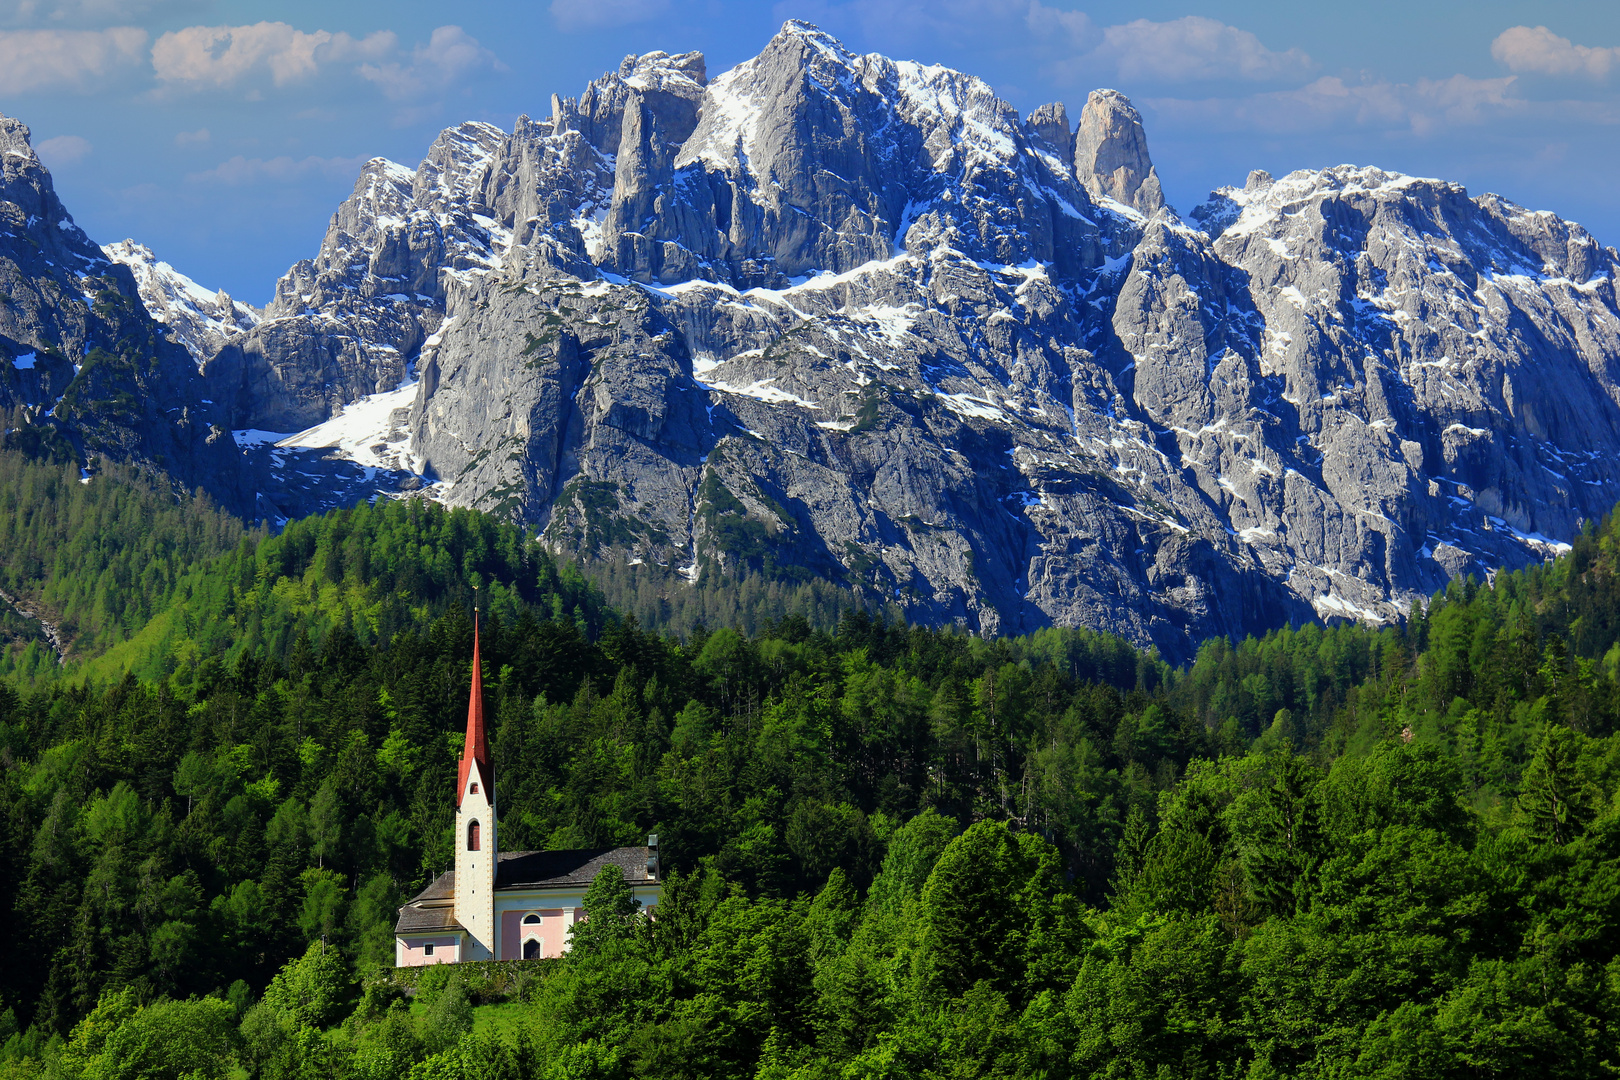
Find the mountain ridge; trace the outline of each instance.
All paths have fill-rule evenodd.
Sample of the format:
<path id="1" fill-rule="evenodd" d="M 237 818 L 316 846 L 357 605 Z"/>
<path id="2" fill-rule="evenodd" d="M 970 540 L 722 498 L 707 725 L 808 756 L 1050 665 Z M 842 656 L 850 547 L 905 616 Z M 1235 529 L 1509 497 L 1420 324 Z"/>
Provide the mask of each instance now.
<path id="1" fill-rule="evenodd" d="M 809 24 L 789 22 L 756 57 L 710 79 L 700 53 L 637 55 L 509 133 L 475 121 L 445 129 L 418 168 L 368 162 L 314 258 L 289 269 L 262 318 L 204 359 L 202 378 L 279 517 L 382 493 L 413 492 L 511 515 L 536 527 L 554 552 L 684 572 L 825 576 L 900 605 L 909 618 L 993 632 L 1085 624 L 1182 657 L 1193 641 L 1318 618 L 1394 619 L 1450 579 L 1544 559 L 1620 497 L 1620 328 L 1613 288 L 1618 257 L 1574 224 L 1445 182 L 1344 165 L 1221 189 L 1185 220 L 1165 203 L 1138 113 L 1118 91 L 1093 91 L 1073 132 L 1060 102 L 1021 116 L 973 75 L 851 51 Z"/>
<path id="2" fill-rule="evenodd" d="M 5 415 L 4 443 L 30 446 L 35 452 L 87 462 L 98 453 L 155 467 L 186 487 L 207 486 L 236 512 L 248 516 L 256 509 L 255 485 L 207 396 L 198 368 L 189 355 L 146 310 L 131 268 L 113 260 L 80 229 L 55 193 L 51 175 L 33 151 L 29 129 L 17 119 L 0 117 L 0 378 L 0 411 Z"/>

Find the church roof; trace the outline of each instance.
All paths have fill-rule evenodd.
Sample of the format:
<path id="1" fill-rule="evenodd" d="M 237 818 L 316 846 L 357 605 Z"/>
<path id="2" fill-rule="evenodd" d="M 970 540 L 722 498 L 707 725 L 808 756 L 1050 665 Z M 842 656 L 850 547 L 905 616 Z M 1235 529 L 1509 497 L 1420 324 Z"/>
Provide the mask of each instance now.
<path id="1" fill-rule="evenodd" d="M 646 871 L 650 850 L 645 845 L 603 849 L 501 853 L 497 869 L 496 890 L 562 888 L 589 885 L 603 868 L 610 865 L 619 865 L 628 884 L 635 885 L 648 881 Z"/>
<path id="2" fill-rule="evenodd" d="M 454 872 L 450 871 L 442 874 L 399 910 L 396 933 L 450 932 L 463 930 L 456 920 L 453 902 L 454 894 Z"/>
<path id="3" fill-rule="evenodd" d="M 651 849 L 642 845 L 615 848 L 557 851 L 508 852 L 499 854 L 495 890 L 503 892 L 587 887 L 605 866 L 618 865 L 631 886 L 647 883 L 646 868 Z M 400 909 L 396 933 L 444 932 L 462 930 L 454 917 L 455 873 L 447 870 Z"/>
<path id="4" fill-rule="evenodd" d="M 464 930 L 456 920 L 453 906 L 431 907 L 424 908 L 413 905 L 406 905 L 399 910 L 399 916 L 396 926 L 396 934 L 413 933 L 460 932 Z"/>
<path id="5" fill-rule="evenodd" d="M 412 899 L 412 903 L 440 900 L 454 900 L 454 884 L 455 872 L 451 870 L 442 873 Z"/>

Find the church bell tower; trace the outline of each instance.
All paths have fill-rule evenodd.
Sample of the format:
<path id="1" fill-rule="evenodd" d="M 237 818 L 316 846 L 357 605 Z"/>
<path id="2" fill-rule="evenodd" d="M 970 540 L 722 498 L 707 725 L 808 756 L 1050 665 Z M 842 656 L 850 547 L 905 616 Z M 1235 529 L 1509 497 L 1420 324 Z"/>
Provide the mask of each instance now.
<path id="1" fill-rule="evenodd" d="M 497 860 L 495 791 L 484 718 L 477 612 L 475 608 L 475 632 L 470 695 L 464 748 L 458 770 L 455 872 L 455 919 L 470 936 L 459 959 L 466 961 L 492 959 L 496 956 L 494 896 Z"/>

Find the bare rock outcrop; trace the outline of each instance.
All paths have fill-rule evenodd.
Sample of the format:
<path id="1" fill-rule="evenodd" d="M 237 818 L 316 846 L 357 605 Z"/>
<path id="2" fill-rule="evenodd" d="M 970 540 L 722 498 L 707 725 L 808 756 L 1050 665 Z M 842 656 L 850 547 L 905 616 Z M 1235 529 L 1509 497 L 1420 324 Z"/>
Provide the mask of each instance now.
<path id="1" fill-rule="evenodd" d="M 1125 95 L 1110 89 L 1092 90 L 1082 111 L 1074 146 L 1075 173 L 1083 185 L 1095 195 L 1114 199 L 1147 215 L 1165 205 L 1158 176 L 1151 160 L 1140 115 Z"/>
<path id="2" fill-rule="evenodd" d="M 1068 162 L 1073 161 L 1074 147 L 1074 133 L 1064 103 L 1058 102 L 1040 106 L 1026 118 L 1026 125 L 1031 133 L 1042 142 L 1049 151 L 1061 161 Z"/>
<path id="3" fill-rule="evenodd" d="M 150 248 L 131 239 L 103 246 L 103 251 L 110 260 L 128 267 L 134 276 L 142 302 L 154 319 L 165 326 L 174 340 L 190 352 L 199 367 L 235 335 L 252 330 L 260 321 L 263 313 L 251 305 L 235 300 L 223 290 L 207 290 L 156 257 Z"/>

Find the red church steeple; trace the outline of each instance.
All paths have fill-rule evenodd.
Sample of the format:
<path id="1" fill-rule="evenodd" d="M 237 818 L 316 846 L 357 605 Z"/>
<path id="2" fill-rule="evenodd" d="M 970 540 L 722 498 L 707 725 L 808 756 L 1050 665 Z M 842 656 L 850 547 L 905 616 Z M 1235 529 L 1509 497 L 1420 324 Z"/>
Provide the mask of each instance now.
<path id="1" fill-rule="evenodd" d="M 467 724 L 463 754 L 459 762 L 456 806 L 460 806 L 464 795 L 469 792 L 469 776 L 481 785 L 480 790 L 486 799 L 493 803 L 493 773 L 490 760 L 484 718 L 478 622 L 478 614 L 475 607 L 475 633 Z"/>

